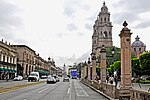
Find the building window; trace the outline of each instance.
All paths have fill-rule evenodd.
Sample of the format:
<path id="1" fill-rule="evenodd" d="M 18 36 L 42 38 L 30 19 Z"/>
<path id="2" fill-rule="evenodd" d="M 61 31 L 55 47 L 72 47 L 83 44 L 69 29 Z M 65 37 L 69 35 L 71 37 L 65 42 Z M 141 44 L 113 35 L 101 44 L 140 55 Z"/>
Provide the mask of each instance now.
<path id="1" fill-rule="evenodd" d="M 3 62 L 5 62 L 5 56 L 3 56 Z"/>
<path id="2" fill-rule="evenodd" d="M 10 58 L 10 63 L 12 63 L 12 58 Z"/>
<path id="3" fill-rule="evenodd" d="M 9 58 L 8 56 L 7 59 L 7 63 L 9 59 Z"/>
<path id="4" fill-rule="evenodd" d="M 101 21 L 102 23 L 102 19 L 101 17 Z"/>
<path id="5" fill-rule="evenodd" d="M 106 22 L 106 18 L 104 18 L 105 23 Z"/>
<path id="6" fill-rule="evenodd" d="M 15 62 L 15 58 L 13 58 L 13 65 Z"/>
<path id="7" fill-rule="evenodd" d="M 1 60 L 1 54 L 0 56 L 0 62 Z"/>
<path id="8" fill-rule="evenodd" d="M 141 48 L 139 48 L 139 51 L 141 51 Z"/>
<path id="9" fill-rule="evenodd" d="M 105 31 L 103 35 L 104 38 L 107 38 L 108 36 L 107 32 Z"/>
<path id="10" fill-rule="evenodd" d="M 136 52 L 136 48 L 134 48 L 134 52 Z"/>
<path id="11" fill-rule="evenodd" d="M 108 23 L 110 19 L 108 17 Z"/>
<path id="12" fill-rule="evenodd" d="M 94 40 L 94 44 L 96 44 L 96 40 Z"/>

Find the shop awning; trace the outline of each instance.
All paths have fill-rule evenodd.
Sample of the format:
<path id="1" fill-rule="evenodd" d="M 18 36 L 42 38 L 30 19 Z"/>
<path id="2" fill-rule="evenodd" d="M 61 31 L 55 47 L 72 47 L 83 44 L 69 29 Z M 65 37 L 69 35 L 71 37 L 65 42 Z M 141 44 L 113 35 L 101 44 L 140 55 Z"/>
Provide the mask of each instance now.
<path id="1" fill-rule="evenodd" d="M 5 70 L 2 68 L 0 68 L 0 72 L 3 72 Z"/>

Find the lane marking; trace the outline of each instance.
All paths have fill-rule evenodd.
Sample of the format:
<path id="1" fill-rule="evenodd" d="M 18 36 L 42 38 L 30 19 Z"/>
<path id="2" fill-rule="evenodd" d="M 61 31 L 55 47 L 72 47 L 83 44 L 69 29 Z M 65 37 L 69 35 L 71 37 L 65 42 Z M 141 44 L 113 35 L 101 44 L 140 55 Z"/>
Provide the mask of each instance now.
<path id="1" fill-rule="evenodd" d="M 68 95 L 70 92 L 70 88 L 69 86 L 67 93 Z"/>
<path id="2" fill-rule="evenodd" d="M 48 89 L 49 88 L 46 88 L 42 90 L 37 93 L 41 93 Z"/>
<path id="3" fill-rule="evenodd" d="M 81 86 L 75 79 L 75 85 L 74 83 L 75 87 L 75 88 L 77 95 L 78 96 L 89 96 L 85 90 L 84 90 L 82 86 L 81 88 Z"/>

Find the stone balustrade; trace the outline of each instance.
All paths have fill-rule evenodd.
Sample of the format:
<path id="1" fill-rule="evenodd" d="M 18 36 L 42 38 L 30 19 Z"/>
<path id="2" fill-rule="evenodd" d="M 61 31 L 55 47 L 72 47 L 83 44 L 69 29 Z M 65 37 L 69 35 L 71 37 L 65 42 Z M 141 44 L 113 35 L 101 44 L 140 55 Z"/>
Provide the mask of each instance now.
<path id="1" fill-rule="evenodd" d="M 119 99 L 119 89 L 115 87 L 115 86 L 111 84 L 103 83 L 93 80 L 88 80 L 82 79 L 81 82 L 92 87 L 93 87 L 98 90 L 102 92 L 108 96 L 115 99 Z M 131 89 L 131 100 L 150 100 L 150 93 L 148 92 L 141 91 L 139 90 L 135 90 Z"/>
<path id="2" fill-rule="evenodd" d="M 150 100 L 150 93 L 148 92 L 141 91 L 137 90 L 133 90 L 132 88 L 131 93 L 131 100 Z"/>

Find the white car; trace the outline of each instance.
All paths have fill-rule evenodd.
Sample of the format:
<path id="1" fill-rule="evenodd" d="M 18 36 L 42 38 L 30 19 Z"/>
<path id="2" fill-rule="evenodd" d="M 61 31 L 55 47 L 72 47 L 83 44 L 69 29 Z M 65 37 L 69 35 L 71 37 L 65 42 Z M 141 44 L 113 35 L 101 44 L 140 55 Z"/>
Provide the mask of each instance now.
<path id="1" fill-rule="evenodd" d="M 15 81 L 22 81 L 23 79 L 23 77 L 19 75 L 15 77 L 14 80 Z"/>
<path id="2" fill-rule="evenodd" d="M 47 84 L 50 83 L 56 83 L 56 79 L 52 76 L 48 76 L 47 80 Z"/>
<path id="3" fill-rule="evenodd" d="M 39 72 L 31 72 L 29 76 L 28 77 L 28 81 L 34 81 L 32 80 L 36 81 L 39 81 L 40 77 Z"/>
<path id="4" fill-rule="evenodd" d="M 69 82 L 69 77 L 64 77 L 63 80 L 63 82 Z"/>

